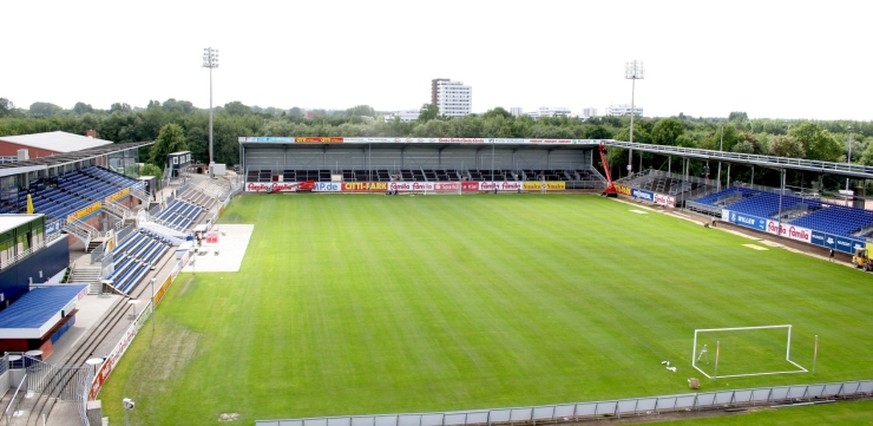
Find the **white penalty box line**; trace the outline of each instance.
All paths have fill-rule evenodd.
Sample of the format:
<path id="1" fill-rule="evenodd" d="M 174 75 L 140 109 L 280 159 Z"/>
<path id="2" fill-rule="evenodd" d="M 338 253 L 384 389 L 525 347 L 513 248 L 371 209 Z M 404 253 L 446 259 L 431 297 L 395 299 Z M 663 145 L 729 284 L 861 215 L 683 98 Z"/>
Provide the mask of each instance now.
<path id="1" fill-rule="evenodd" d="M 790 324 L 784 324 L 780 325 L 774 325 L 720 328 L 695 329 L 694 334 L 691 362 L 692 367 L 709 379 L 746 377 L 785 374 L 807 373 L 809 370 L 791 359 L 791 339 L 793 326 Z M 719 340 L 715 351 L 715 370 L 712 375 L 700 368 L 697 364 L 703 356 L 708 354 L 708 349 L 706 344 L 698 351 L 697 345 L 699 333 L 716 332 L 749 331 L 753 330 L 774 329 L 783 328 L 787 330 L 786 348 L 785 361 L 798 368 L 795 370 L 787 370 L 721 375 L 717 375 L 718 362 L 720 347 Z M 817 354 L 818 339 L 816 337 L 814 352 Z"/>

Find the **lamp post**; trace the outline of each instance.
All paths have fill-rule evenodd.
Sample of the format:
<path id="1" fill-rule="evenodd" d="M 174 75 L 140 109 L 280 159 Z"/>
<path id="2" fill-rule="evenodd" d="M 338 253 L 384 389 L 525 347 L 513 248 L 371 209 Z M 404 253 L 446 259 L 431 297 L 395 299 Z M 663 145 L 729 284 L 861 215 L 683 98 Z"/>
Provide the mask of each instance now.
<path id="1" fill-rule="evenodd" d="M 208 147 L 208 165 L 211 176 L 213 165 L 213 104 L 212 81 L 212 70 L 218 67 L 218 50 L 208 47 L 203 50 L 203 67 L 209 69 L 209 124 Z"/>
<path id="2" fill-rule="evenodd" d="M 133 410 L 135 407 L 135 403 L 132 399 L 128 398 L 123 398 L 122 404 L 124 409 L 125 415 L 125 426 L 129 426 L 129 412 Z"/>
<path id="3" fill-rule="evenodd" d="M 635 80 L 644 78 L 643 62 L 635 60 L 631 62 L 626 62 L 625 67 L 625 78 L 632 80 L 632 92 L 630 118 L 630 130 L 629 141 L 633 144 L 634 138 L 634 127 L 635 105 Z M 628 172 L 628 176 L 630 176 L 632 172 L 632 161 L 633 149 L 629 148 L 629 159 L 627 168 Z"/>
<path id="4" fill-rule="evenodd" d="M 718 178 L 717 187 L 717 191 L 721 191 L 721 169 L 722 163 L 720 158 L 718 163 L 717 180 Z M 720 154 L 723 150 L 723 128 L 724 124 L 722 123 L 720 127 L 720 139 L 719 148 Z"/>
<path id="5" fill-rule="evenodd" d="M 848 130 L 847 145 L 848 146 L 847 165 L 851 165 L 852 147 L 852 129 L 850 125 L 847 130 Z M 846 179 L 846 191 L 849 191 L 850 187 L 850 179 L 848 176 Z"/>

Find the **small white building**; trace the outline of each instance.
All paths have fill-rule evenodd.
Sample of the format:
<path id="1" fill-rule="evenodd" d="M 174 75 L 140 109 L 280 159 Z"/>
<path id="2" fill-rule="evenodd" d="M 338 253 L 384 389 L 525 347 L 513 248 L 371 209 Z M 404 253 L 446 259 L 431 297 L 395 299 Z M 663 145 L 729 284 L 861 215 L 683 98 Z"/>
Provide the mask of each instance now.
<path id="1" fill-rule="evenodd" d="M 404 110 L 395 112 L 385 115 L 385 121 L 391 121 L 397 117 L 402 122 L 411 122 L 416 121 L 419 117 L 421 111 L 415 110 Z"/>
<path id="2" fill-rule="evenodd" d="M 564 116 L 571 117 L 571 112 L 569 108 L 561 107 L 541 107 L 536 111 L 532 112 L 528 114 L 533 118 L 546 118 Z"/>
<path id="3" fill-rule="evenodd" d="M 627 104 L 614 104 L 609 106 L 607 111 L 607 115 L 612 116 L 630 116 L 632 109 L 635 116 L 643 116 L 643 108 L 638 106 L 631 107 L 631 105 Z"/>

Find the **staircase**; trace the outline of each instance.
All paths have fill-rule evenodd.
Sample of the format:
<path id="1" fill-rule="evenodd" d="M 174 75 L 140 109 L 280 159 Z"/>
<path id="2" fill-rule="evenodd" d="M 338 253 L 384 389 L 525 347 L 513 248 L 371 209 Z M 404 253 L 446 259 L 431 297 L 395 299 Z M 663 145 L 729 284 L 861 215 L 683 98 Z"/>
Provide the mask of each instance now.
<path id="1" fill-rule="evenodd" d="M 148 205 L 151 200 L 151 198 L 147 192 L 142 189 L 136 188 L 132 188 L 130 193 L 133 197 L 138 199 L 144 204 Z"/>
<path id="2" fill-rule="evenodd" d="M 100 232 L 95 228 L 81 221 L 77 221 L 73 222 L 67 222 L 64 227 L 64 230 L 68 233 L 80 239 L 83 243 L 85 247 L 89 247 L 92 240 L 101 236 Z"/>
<path id="3" fill-rule="evenodd" d="M 102 269 L 98 266 L 77 266 L 73 268 L 68 281 L 72 283 L 85 283 L 89 284 L 89 294 L 102 294 L 102 286 L 100 274 Z"/>
<path id="4" fill-rule="evenodd" d="M 132 211 L 128 208 L 118 203 L 113 202 L 103 203 L 103 209 L 110 214 L 124 221 L 129 219 L 133 219 L 134 215 Z"/>

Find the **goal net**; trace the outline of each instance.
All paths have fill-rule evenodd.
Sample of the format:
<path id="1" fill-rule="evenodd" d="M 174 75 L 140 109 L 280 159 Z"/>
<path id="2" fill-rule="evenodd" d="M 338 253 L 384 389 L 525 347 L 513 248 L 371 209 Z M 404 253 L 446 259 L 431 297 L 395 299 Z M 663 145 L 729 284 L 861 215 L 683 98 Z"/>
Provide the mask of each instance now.
<path id="1" fill-rule="evenodd" d="M 792 335 L 792 325 L 778 325 L 704 329 L 695 329 L 691 362 L 693 367 L 706 377 L 710 379 L 796 373 L 804 373 L 809 371 L 791 359 Z"/>

